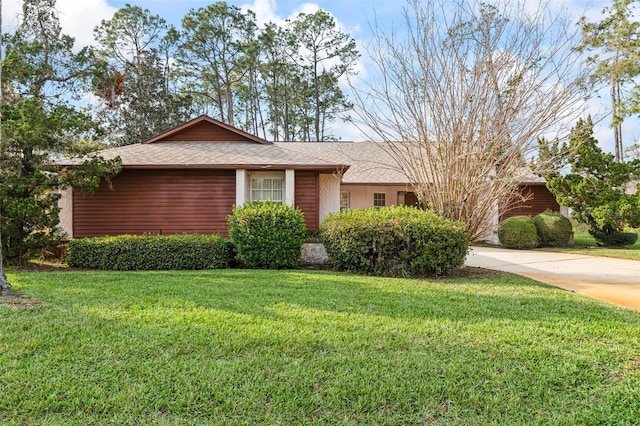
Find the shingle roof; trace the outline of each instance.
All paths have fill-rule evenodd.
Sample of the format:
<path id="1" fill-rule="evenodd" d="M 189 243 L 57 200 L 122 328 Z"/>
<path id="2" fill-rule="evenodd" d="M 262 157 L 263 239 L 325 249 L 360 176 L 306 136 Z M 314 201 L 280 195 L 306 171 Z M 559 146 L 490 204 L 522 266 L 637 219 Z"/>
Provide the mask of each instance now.
<path id="1" fill-rule="evenodd" d="M 378 143 L 370 142 L 278 142 L 268 145 L 257 144 L 252 142 L 171 142 L 162 141 L 149 144 L 136 144 L 99 151 L 95 154 L 110 160 L 120 155 L 123 166 L 129 168 L 245 168 L 268 169 L 289 167 L 296 169 L 308 169 L 344 172 L 343 183 L 355 183 L 404 184 L 409 183 L 406 177 L 393 167 L 393 160 Z M 58 164 L 65 166 L 73 166 L 82 162 L 84 158 L 68 158 L 58 160 Z"/>
<path id="2" fill-rule="evenodd" d="M 289 150 L 275 144 L 264 145 L 251 142 L 166 142 L 162 141 L 151 144 L 136 144 L 99 151 L 94 154 L 107 159 L 112 159 L 119 156 L 124 167 L 131 168 L 237 168 L 242 167 L 263 169 L 288 167 L 298 169 L 302 168 L 323 169 L 347 169 L 349 164 L 329 160 Z M 66 166 L 73 166 L 82 162 L 84 158 L 59 159 L 58 164 Z"/>
<path id="3" fill-rule="evenodd" d="M 307 169 L 342 174 L 342 182 L 346 184 L 411 184 L 410 180 L 401 172 L 397 162 L 389 152 L 387 144 L 372 142 L 270 142 L 247 133 L 207 116 L 200 116 L 137 144 L 103 150 L 94 154 L 109 160 L 119 156 L 125 168 L 207 168 L 230 169 L 244 168 L 249 169 Z M 522 183 L 544 184 L 544 179 L 534 175 L 529 169 L 524 168 L 519 171 Z M 85 158 L 63 158 L 56 162 L 63 166 L 73 166 L 82 163 Z M 412 150 L 411 146 L 398 142 L 394 150 L 401 152 Z"/>
<path id="4" fill-rule="evenodd" d="M 411 184 L 410 180 L 397 167 L 396 162 L 386 149 L 384 144 L 373 142 L 276 142 L 266 145 L 253 142 L 159 141 L 151 144 L 144 143 L 125 146 L 100 151 L 95 154 L 111 160 L 119 155 L 125 168 L 203 168 L 234 169 L 238 168 L 259 169 L 281 169 L 285 168 L 317 170 L 330 173 L 337 172 L 343 173 L 342 184 Z M 523 168 L 518 171 L 520 183 L 527 184 L 545 184 L 545 179 L 532 173 L 529 168 Z M 72 166 L 83 162 L 84 158 L 68 158 L 58 160 L 58 164 L 65 166 Z"/>
<path id="5" fill-rule="evenodd" d="M 395 161 L 384 148 L 384 144 L 373 142 L 278 142 L 274 144 L 305 155 L 312 155 L 332 161 L 351 165 L 347 172 L 343 175 L 342 182 L 346 184 L 359 184 L 363 183 L 382 184 L 410 184 L 409 180 L 398 168 Z"/>

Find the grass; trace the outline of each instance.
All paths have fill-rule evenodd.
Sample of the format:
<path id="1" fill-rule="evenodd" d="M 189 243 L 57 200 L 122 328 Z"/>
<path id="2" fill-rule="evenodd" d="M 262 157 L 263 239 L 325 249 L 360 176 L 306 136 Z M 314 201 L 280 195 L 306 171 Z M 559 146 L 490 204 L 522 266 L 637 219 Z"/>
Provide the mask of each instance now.
<path id="1" fill-rule="evenodd" d="M 114 424 L 205 425 L 302 424 L 387 425 L 410 424 L 459 425 L 513 424 L 636 424 L 640 418 L 640 313 L 615 307 L 522 278 L 500 274 L 452 279 L 416 280 L 362 277 L 323 271 L 265 271 L 225 270 L 200 272 L 14 272 L 8 277 L 22 296 L 0 298 L 0 425 L 93 425 Z"/>
<path id="2" fill-rule="evenodd" d="M 640 238 L 634 245 L 623 247 L 601 247 L 597 246 L 594 238 L 586 231 L 578 228 L 575 232 L 574 239 L 574 247 L 564 248 L 545 248 L 540 250 L 578 254 L 583 254 L 597 256 L 609 257 L 636 260 L 640 260 Z"/>

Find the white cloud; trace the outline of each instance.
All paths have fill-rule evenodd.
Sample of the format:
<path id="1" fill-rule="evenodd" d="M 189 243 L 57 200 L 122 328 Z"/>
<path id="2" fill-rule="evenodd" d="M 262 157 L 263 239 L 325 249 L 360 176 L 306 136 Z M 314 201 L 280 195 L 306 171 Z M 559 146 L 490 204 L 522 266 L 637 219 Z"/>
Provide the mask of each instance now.
<path id="1" fill-rule="evenodd" d="M 106 0 L 84 0 L 80 2 L 76 0 L 57 0 L 57 7 L 61 24 L 65 33 L 75 38 L 77 47 L 82 47 L 93 43 L 93 29 L 104 20 L 111 19 L 117 8 L 108 5 Z"/>
<path id="2" fill-rule="evenodd" d="M 56 7 L 59 13 L 60 22 L 64 33 L 75 38 L 77 49 L 93 43 L 93 29 L 104 19 L 110 19 L 117 9 L 108 5 L 107 0 L 57 0 Z M 3 3 L 3 15 L 4 31 L 11 31 L 18 25 L 19 21 L 18 15 L 22 13 L 22 0 L 5 0 Z"/>
<path id="3" fill-rule="evenodd" d="M 284 18 L 278 16 L 277 12 L 277 5 L 276 0 L 254 0 L 253 4 L 246 3 L 241 6 L 241 9 L 245 11 L 248 9 L 252 10 L 256 14 L 257 24 L 261 27 L 270 22 L 280 24 L 284 23 Z"/>
<path id="4" fill-rule="evenodd" d="M 319 5 L 315 3 L 303 3 L 297 6 L 286 16 L 282 15 L 277 12 L 277 0 L 254 0 L 253 3 L 246 3 L 241 6 L 242 11 L 249 9 L 256 13 L 257 22 L 260 27 L 263 27 L 266 23 L 272 22 L 280 25 L 284 24 L 287 19 L 293 19 L 300 13 L 311 14 L 321 9 Z M 335 19 L 339 27 L 344 27 Z"/>
<path id="5" fill-rule="evenodd" d="M 18 24 L 18 14 L 21 13 L 22 5 L 22 0 L 4 0 L 2 7 L 2 16 L 3 32 L 10 32 L 15 29 Z"/>

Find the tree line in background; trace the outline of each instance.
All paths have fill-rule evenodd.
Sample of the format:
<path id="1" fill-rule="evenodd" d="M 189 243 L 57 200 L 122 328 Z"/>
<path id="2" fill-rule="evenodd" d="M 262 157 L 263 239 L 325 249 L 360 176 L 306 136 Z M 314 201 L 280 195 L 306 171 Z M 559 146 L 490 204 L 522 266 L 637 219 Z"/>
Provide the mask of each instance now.
<path id="1" fill-rule="evenodd" d="M 324 11 L 300 15 L 282 25 L 270 23 L 259 29 L 254 12 L 220 2 L 190 11 L 182 20 L 182 27 L 177 29 L 167 24 L 165 20 L 140 7 L 128 5 L 117 11 L 111 20 L 103 21 L 95 30 L 96 43 L 94 54 L 101 72 L 94 81 L 97 95 L 104 100 L 99 116 L 108 131 L 113 144 L 124 145 L 141 141 L 195 115 L 206 114 L 226 123 L 267 139 L 280 140 L 319 141 L 336 139 L 329 126 L 352 107 L 340 86 L 341 78 L 352 74 L 359 55 L 353 39 L 338 28 L 333 17 Z"/>

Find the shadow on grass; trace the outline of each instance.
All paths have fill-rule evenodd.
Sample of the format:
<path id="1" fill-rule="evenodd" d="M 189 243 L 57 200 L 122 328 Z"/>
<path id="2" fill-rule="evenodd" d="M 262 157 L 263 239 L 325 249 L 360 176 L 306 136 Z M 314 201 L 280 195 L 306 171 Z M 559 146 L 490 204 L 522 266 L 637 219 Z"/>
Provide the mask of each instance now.
<path id="1" fill-rule="evenodd" d="M 431 280 L 368 277 L 321 271 L 280 271 L 219 270 L 211 271 L 116 272 L 44 273 L 28 273 L 20 275 L 19 281 L 36 284 L 29 289 L 37 295 L 54 300 L 72 298 L 75 305 L 81 304 L 89 308 L 114 309 L 143 309 L 155 307 L 197 307 L 254 316 L 274 317 L 273 306 L 284 304 L 328 312 L 411 319 L 422 318 L 472 321 L 501 320 L 530 320 L 551 321 L 558 318 L 584 319 L 587 310 L 589 319 L 597 320 L 638 322 L 640 318 L 626 311 L 531 280 L 508 274 L 501 274 L 468 280 L 463 278 Z"/>

